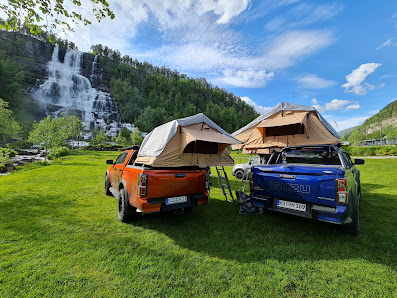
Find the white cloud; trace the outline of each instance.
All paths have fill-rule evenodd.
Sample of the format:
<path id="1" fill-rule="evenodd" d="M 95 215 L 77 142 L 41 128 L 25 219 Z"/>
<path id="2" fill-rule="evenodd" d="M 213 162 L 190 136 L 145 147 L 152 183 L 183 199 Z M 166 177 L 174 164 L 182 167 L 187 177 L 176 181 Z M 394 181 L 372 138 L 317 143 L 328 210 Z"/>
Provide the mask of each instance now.
<path id="1" fill-rule="evenodd" d="M 287 21 L 287 19 L 283 17 L 279 16 L 277 17 L 276 17 L 270 21 L 265 25 L 265 29 L 269 31 L 274 31 L 280 29 Z"/>
<path id="2" fill-rule="evenodd" d="M 313 107 L 321 113 L 326 111 L 333 110 L 339 110 L 344 108 L 347 104 L 351 103 L 351 101 L 345 100 L 333 99 L 331 102 L 327 103 L 323 106 L 317 104 L 313 104 Z"/>
<path id="3" fill-rule="evenodd" d="M 259 114 L 263 114 L 267 112 L 273 108 L 271 107 L 264 107 L 257 104 L 251 99 L 248 97 L 242 97 L 240 98 L 248 104 L 254 107 L 254 108 Z"/>
<path id="4" fill-rule="evenodd" d="M 360 107 L 360 105 L 358 104 L 353 104 L 348 106 L 347 106 L 345 110 L 348 111 L 346 110 L 359 109 Z"/>
<path id="5" fill-rule="evenodd" d="M 376 48 L 376 50 L 379 50 L 385 47 L 392 45 L 393 38 L 392 38 L 388 40 L 383 43 L 383 44 Z"/>
<path id="6" fill-rule="evenodd" d="M 164 65 L 170 65 L 182 72 L 193 73 L 197 71 L 203 71 L 209 73 L 210 80 L 217 84 L 236 87 L 252 88 L 265 86 L 268 81 L 275 76 L 275 71 L 294 65 L 301 59 L 320 50 L 329 44 L 331 34 L 327 31 L 296 31 L 284 33 L 279 37 L 267 48 L 262 49 L 257 55 L 247 54 L 247 49 L 241 46 L 244 42 L 227 29 L 216 27 L 212 29 L 198 19 L 190 22 L 197 25 L 195 31 L 191 31 L 190 40 L 182 36 L 179 40 L 185 39 L 183 44 L 175 43 L 163 47 L 150 53 L 144 58 L 149 60 L 154 59 L 157 64 Z M 193 35 L 202 39 L 194 39 Z"/>
<path id="7" fill-rule="evenodd" d="M 373 85 L 368 83 L 364 83 L 364 84 L 368 90 L 375 90 L 377 87 Z"/>
<path id="8" fill-rule="evenodd" d="M 378 67 L 382 65 L 383 64 L 377 63 L 366 63 L 361 65 L 350 74 L 346 76 L 347 83 L 346 83 L 341 86 L 345 88 L 345 92 L 349 92 L 353 93 L 357 95 L 362 95 L 366 94 L 368 89 L 374 89 L 375 86 L 368 84 L 364 86 L 360 84 L 365 80 L 367 76 L 375 71 Z"/>
<path id="9" fill-rule="evenodd" d="M 315 4 L 305 3 L 301 3 L 294 6 L 290 9 L 283 13 L 283 17 L 277 16 L 268 22 L 265 26 L 266 29 L 270 31 L 283 30 L 290 30 L 294 28 L 312 25 L 312 24 L 329 20 L 338 14 L 343 10 L 343 6 L 338 3 Z"/>
<path id="10" fill-rule="evenodd" d="M 190 31 L 196 24 L 211 25 L 211 29 L 218 24 L 226 24 L 233 18 L 248 8 L 251 1 L 247 0 L 240 1 L 236 0 L 228 1 L 222 0 L 218 1 L 208 0 L 191 1 L 191 0 L 180 1 L 168 0 L 145 0 L 141 1 L 119 0 L 110 0 L 109 5 L 115 14 L 115 19 L 111 20 L 108 18 L 104 19 L 99 23 L 94 22 L 89 26 L 79 26 L 72 24 L 75 29 L 75 33 L 60 34 L 74 40 L 82 50 L 87 51 L 92 44 L 101 43 L 120 50 L 128 50 L 128 41 L 134 38 L 141 26 L 148 23 L 152 28 L 161 32 L 166 40 L 173 37 L 178 38 L 182 36 L 185 38 L 196 34 Z M 84 13 L 89 14 L 89 7 L 82 7 Z M 211 34 L 213 30 L 207 30 L 203 36 Z M 179 32 L 175 37 L 175 31 Z M 197 22 L 198 18 L 202 22 Z M 199 30 L 199 34 L 204 33 Z"/>
<path id="11" fill-rule="evenodd" d="M 214 79 L 214 84 L 220 84 L 228 86 L 240 87 L 251 88 L 264 87 L 270 79 L 274 77 L 274 72 L 267 72 L 263 70 L 258 71 L 252 70 L 243 71 L 241 70 L 235 72 L 231 70 L 228 70 L 224 72 L 223 76 Z"/>
<path id="12" fill-rule="evenodd" d="M 197 7 L 205 13 L 206 12 L 212 11 L 216 14 L 221 17 L 216 21 L 218 24 L 225 24 L 229 22 L 232 18 L 238 15 L 246 9 L 249 5 L 251 1 L 249 0 L 220 0 L 218 1 L 199 1 Z"/>
<path id="13" fill-rule="evenodd" d="M 271 69 L 281 69 L 289 67 L 297 63 L 301 59 L 314 53 L 317 52 L 331 44 L 333 40 L 333 33 L 327 30 L 318 30 L 306 31 L 300 30 L 298 31 L 293 31 L 287 32 L 279 36 L 272 42 L 267 52 L 262 59 L 264 65 Z"/>
<path id="14" fill-rule="evenodd" d="M 296 80 L 301 88 L 308 89 L 326 89 L 338 83 L 336 81 L 328 80 L 321 78 L 314 74 L 309 74 L 302 77 L 296 79 Z"/>
<path id="15" fill-rule="evenodd" d="M 312 101 L 312 103 L 317 105 L 318 103 L 317 99 L 315 98 L 313 98 Z"/>

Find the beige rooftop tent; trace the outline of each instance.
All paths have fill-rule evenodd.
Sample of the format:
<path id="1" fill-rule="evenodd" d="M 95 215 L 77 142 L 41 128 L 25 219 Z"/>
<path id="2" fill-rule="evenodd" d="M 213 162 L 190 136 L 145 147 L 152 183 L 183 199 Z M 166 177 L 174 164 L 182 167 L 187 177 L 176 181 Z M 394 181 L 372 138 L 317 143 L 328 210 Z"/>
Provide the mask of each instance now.
<path id="1" fill-rule="evenodd" d="M 326 121 L 316 109 L 312 107 L 282 102 L 267 113 L 258 117 L 250 123 L 232 134 L 236 139 L 240 140 L 243 144 L 231 146 L 233 150 L 243 149 L 243 153 L 249 153 L 253 151 L 260 154 L 269 154 L 274 150 L 278 151 L 282 148 L 287 146 L 325 144 L 336 144 L 340 143 L 339 136 L 329 123 Z"/>
<path id="2" fill-rule="evenodd" d="M 202 113 L 196 115 L 181 119 L 171 121 L 156 128 L 149 134 L 145 138 L 139 151 L 136 163 L 144 164 L 156 167 L 170 167 L 193 166 L 205 167 L 216 166 L 233 166 L 234 162 L 227 150 L 226 147 L 232 144 L 242 144 L 230 135 Z"/>

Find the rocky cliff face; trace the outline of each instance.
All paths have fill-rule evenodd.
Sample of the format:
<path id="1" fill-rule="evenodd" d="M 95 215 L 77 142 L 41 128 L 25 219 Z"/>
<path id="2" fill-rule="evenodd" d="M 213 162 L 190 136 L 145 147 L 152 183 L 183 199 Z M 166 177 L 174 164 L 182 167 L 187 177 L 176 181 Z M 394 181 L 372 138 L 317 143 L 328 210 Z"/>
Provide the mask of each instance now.
<path id="1" fill-rule="evenodd" d="M 37 79 L 42 80 L 47 76 L 47 63 L 51 58 L 52 48 L 52 44 L 47 44 L 37 39 L 17 33 L 0 31 L 0 49 L 6 52 L 8 56 L 12 57 L 25 71 L 25 80 L 28 85 L 34 85 Z"/>
<path id="2" fill-rule="evenodd" d="M 388 126 L 397 127 L 397 118 L 391 118 L 383 120 L 379 123 L 374 123 L 370 125 L 366 132 L 368 134 L 375 133 L 373 132 L 379 131 L 384 127 Z"/>
<path id="3" fill-rule="evenodd" d="M 0 49 L 6 52 L 8 56 L 12 57 L 25 71 L 25 80 L 28 86 L 34 86 L 38 83 L 42 83 L 48 76 L 48 62 L 51 61 L 54 45 L 47 41 L 43 41 L 33 37 L 28 36 L 15 32 L 8 32 L 0 31 Z M 105 69 L 94 55 L 88 53 L 84 53 L 81 68 L 81 74 L 91 81 L 92 87 L 105 92 L 110 92 L 110 78 Z M 59 48 L 59 60 L 63 63 L 67 49 L 65 48 Z M 93 62 L 97 59 L 96 63 Z"/>

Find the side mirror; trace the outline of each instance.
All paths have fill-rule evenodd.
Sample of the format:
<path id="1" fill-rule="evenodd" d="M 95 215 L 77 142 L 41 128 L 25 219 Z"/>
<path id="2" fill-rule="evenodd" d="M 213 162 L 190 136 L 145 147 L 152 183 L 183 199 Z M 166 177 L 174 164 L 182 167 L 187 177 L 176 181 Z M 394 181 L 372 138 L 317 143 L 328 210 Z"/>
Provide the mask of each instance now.
<path id="1" fill-rule="evenodd" d="M 365 163 L 364 159 L 355 159 L 354 162 L 355 165 L 361 165 Z"/>
<path id="2" fill-rule="evenodd" d="M 111 165 L 113 164 L 113 160 L 109 159 L 111 160 L 106 160 L 106 164 Z"/>

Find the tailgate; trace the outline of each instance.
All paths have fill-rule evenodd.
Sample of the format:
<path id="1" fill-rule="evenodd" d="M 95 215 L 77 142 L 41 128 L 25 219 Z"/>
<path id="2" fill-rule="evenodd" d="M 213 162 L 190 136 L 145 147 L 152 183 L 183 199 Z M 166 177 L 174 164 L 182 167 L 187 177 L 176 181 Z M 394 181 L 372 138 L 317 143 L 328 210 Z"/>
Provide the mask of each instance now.
<path id="1" fill-rule="evenodd" d="M 172 197 L 186 195 L 190 194 L 205 193 L 206 171 L 207 170 L 201 169 L 199 170 L 147 170 L 148 177 L 147 198 L 153 198 Z"/>
<path id="2" fill-rule="evenodd" d="M 340 170 L 338 166 L 309 165 L 305 166 L 288 164 L 290 165 L 264 166 L 253 167 L 254 189 L 254 193 L 285 200 L 306 203 L 319 204 L 336 207 L 336 187 L 335 182 Z"/>

